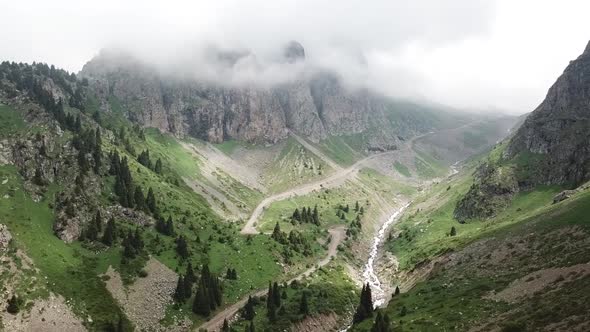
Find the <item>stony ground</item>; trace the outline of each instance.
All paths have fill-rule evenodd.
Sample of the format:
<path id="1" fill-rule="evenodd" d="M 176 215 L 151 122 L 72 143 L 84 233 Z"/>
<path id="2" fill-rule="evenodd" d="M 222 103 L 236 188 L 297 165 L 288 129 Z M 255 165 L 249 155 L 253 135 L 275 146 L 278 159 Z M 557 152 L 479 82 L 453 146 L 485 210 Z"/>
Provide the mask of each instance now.
<path id="1" fill-rule="evenodd" d="M 61 296 L 50 295 L 48 299 L 35 301 L 34 305 L 30 311 L 23 311 L 16 315 L 12 315 L 6 312 L 2 312 L 1 316 L 4 327 L 4 331 L 21 331 L 25 332 L 35 331 L 60 332 L 64 331 L 71 332 L 86 331 L 86 328 L 82 325 L 82 321 L 78 317 L 74 315 L 70 308 Z"/>
<path id="2" fill-rule="evenodd" d="M 185 331 L 189 329 L 191 324 L 189 321 L 179 322 L 172 327 L 164 327 L 159 323 L 165 316 L 166 307 L 172 302 L 172 295 L 176 286 L 177 280 L 177 274 L 152 257 L 145 266 L 145 271 L 149 274 L 144 278 L 139 278 L 132 284 L 125 287 L 119 274 L 110 266 L 106 274 L 110 279 L 106 282 L 107 288 L 116 300 L 120 303 L 128 318 L 134 323 L 138 330 L 145 331 Z"/>

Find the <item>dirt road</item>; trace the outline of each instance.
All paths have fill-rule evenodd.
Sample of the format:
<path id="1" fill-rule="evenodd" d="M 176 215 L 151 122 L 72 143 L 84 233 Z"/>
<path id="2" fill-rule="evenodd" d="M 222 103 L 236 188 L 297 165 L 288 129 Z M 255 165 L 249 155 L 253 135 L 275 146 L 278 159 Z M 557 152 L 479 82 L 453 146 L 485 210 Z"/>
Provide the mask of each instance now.
<path id="1" fill-rule="evenodd" d="M 290 131 L 290 135 L 294 137 L 301 145 L 321 159 L 332 168 L 337 171 L 342 170 L 342 167 L 338 164 L 332 160 L 330 158 L 317 148 L 296 134 L 294 132 Z"/>
<path id="2" fill-rule="evenodd" d="M 405 144 L 399 150 L 389 151 L 371 155 L 358 161 L 350 167 L 344 169 L 340 167 L 333 174 L 326 178 L 299 186 L 281 193 L 270 196 L 261 201 L 252 213 L 247 222 L 241 230 L 241 234 L 257 234 L 256 226 L 256 222 L 268 206 L 274 202 L 287 199 L 293 197 L 305 195 L 317 190 L 336 187 L 341 185 L 348 179 L 353 179 L 366 162 L 379 157 L 404 152 L 411 149 L 415 141 L 428 135 L 433 134 L 433 131 L 413 138 Z M 330 159 L 321 153 L 318 156 L 326 161 Z M 297 139 L 304 141 L 301 137 Z M 294 135 L 295 139 L 298 136 Z"/>
<path id="3" fill-rule="evenodd" d="M 288 284 L 294 280 L 300 280 L 309 276 L 321 267 L 322 267 L 329 263 L 333 257 L 337 256 L 338 245 L 346 238 L 346 228 L 343 226 L 340 226 L 329 229 L 331 237 L 327 255 L 314 266 L 310 268 L 288 281 Z M 225 319 L 231 320 L 246 303 L 248 299 L 247 296 L 239 301 L 229 306 L 222 311 L 218 313 L 208 321 L 197 328 L 197 330 L 204 329 L 210 332 L 215 331 L 219 331 L 221 328 Z M 250 294 L 250 296 L 261 296 L 266 295 L 268 289 L 261 289 L 263 290 L 258 290 Z"/>

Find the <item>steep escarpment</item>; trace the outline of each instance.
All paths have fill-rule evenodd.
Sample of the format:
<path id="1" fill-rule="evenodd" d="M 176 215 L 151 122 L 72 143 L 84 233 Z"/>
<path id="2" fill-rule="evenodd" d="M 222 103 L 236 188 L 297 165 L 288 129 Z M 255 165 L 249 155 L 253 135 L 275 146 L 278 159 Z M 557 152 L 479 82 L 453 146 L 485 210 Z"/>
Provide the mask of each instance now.
<path id="1" fill-rule="evenodd" d="M 549 184 L 565 184 L 571 186 L 576 186 L 590 178 L 590 42 L 583 54 L 569 64 L 561 76 L 549 90 L 545 99 L 539 106 L 526 120 L 512 139 L 506 150 L 505 157 L 512 160 L 522 155 L 531 154 L 539 155 L 538 169 L 527 181 L 526 185 Z"/>
<path id="2" fill-rule="evenodd" d="M 497 149 L 482 168 L 492 171 L 476 174 L 474 184 L 457 206 L 453 215 L 462 222 L 468 219 L 489 218 L 510 203 L 510 196 L 519 191 L 533 189 L 540 185 L 556 185 L 570 188 L 574 188 L 590 179 L 590 43 L 583 54 L 569 64 L 563 73 L 549 90 L 545 99 L 527 118 L 508 142 Z M 508 169 L 511 172 L 501 172 Z M 508 187 L 503 185 L 509 183 Z"/>
<path id="3" fill-rule="evenodd" d="M 400 104 L 363 89 L 352 90 L 345 87 L 336 74 L 318 70 L 312 73 L 305 70 L 293 75 L 292 79 L 274 85 L 246 84 L 221 84 L 195 78 L 182 78 L 178 75 L 164 74 L 153 67 L 127 55 L 105 51 L 85 65 L 80 75 L 88 79 L 102 110 L 114 112 L 125 109 L 124 115 L 134 122 L 146 127 L 152 127 L 181 136 L 187 135 L 217 143 L 231 139 L 262 143 L 274 143 L 287 137 L 290 130 L 317 142 L 331 135 L 352 135 L 366 133 L 367 148 L 386 150 L 397 148 L 400 137 L 406 137 L 436 128 L 435 121 L 426 117 L 415 123 L 411 116 L 391 117 L 393 107 Z M 305 51 L 300 44 L 293 42 L 285 48 L 283 66 L 301 66 L 305 59 Z M 239 56 L 222 62 L 223 70 L 230 70 L 239 64 Z M 401 113 L 410 113 L 415 110 L 405 109 Z"/>

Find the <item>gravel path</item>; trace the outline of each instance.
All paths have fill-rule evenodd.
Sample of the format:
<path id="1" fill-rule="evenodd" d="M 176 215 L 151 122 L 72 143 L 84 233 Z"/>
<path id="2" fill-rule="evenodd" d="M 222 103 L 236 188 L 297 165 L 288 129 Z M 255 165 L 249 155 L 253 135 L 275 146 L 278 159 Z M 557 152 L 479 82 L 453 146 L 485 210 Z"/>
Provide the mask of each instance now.
<path id="1" fill-rule="evenodd" d="M 295 280 L 300 280 L 309 276 L 321 267 L 322 267 L 329 263 L 333 257 L 337 256 L 338 246 L 346 237 L 346 228 L 343 226 L 339 226 L 328 230 L 331 236 L 331 238 L 327 255 L 314 266 L 288 281 L 288 283 Z M 241 300 L 225 308 L 223 311 L 219 312 L 207 322 L 197 328 L 196 330 L 204 329 L 211 332 L 214 331 L 218 331 L 222 326 L 225 319 L 231 320 L 246 303 L 248 299 L 248 295 Z M 260 297 L 267 294 L 267 289 L 263 289 L 251 293 L 250 296 Z"/>

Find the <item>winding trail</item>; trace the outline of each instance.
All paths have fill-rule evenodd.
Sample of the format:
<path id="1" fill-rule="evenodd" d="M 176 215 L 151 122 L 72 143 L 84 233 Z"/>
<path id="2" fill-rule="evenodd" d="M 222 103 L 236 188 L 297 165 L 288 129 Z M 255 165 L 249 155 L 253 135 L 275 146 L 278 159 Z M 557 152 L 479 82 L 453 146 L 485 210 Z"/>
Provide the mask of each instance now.
<path id="1" fill-rule="evenodd" d="M 290 283 L 295 280 L 300 280 L 311 275 L 313 273 L 330 262 L 332 258 L 337 255 L 338 245 L 346 238 L 346 228 L 343 226 L 339 226 L 329 229 L 329 232 L 331 237 L 327 255 L 315 265 L 296 276 L 287 282 Z M 197 328 L 197 330 L 204 329 L 208 331 L 216 331 L 220 330 L 225 319 L 229 321 L 234 318 L 241 308 L 243 308 L 249 298 L 247 296 L 239 301 L 229 306 L 217 313 L 208 321 Z M 259 297 L 267 294 L 267 289 L 260 289 L 248 295 Z"/>
<path id="2" fill-rule="evenodd" d="M 310 193 L 314 191 L 338 186 L 342 184 L 349 178 L 353 178 L 365 162 L 383 155 L 395 153 L 395 151 L 388 152 L 372 155 L 358 161 L 353 165 L 347 168 L 339 170 L 326 178 L 299 186 L 277 194 L 265 198 L 255 209 L 241 231 L 242 234 L 257 234 L 255 223 L 267 207 L 274 202 L 297 196 L 302 196 Z"/>
<path id="3" fill-rule="evenodd" d="M 340 186 L 348 179 L 354 179 L 359 170 L 362 169 L 364 164 L 369 161 L 383 156 L 402 153 L 412 149 L 414 142 L 419 139 L 433 133 L 429 132 L 415 137 L 403 145 L 401 149 L 374 154 L 363 158 L 347 168 L 343 168 L 339 166 L 333 174 L 326 178 L 305 184 L 299 186 L 277 194 L 272 195 L 261 201 L 252 213 L 247 222 L 241 230 L 241 234 L 257 234 L 255 223 L 267 207 L 274 202 L 298 196 L 302 196 L 318 190 Z M 310 150 L 319 157 L 330 165 L 335 162 L 331 160 L 321 152 L 316 153 L 317 149 L 303 139 L 293 134 L 292 134 L 300 143 L 305 142 L 305 147 L 311 146 L 314 150 Z"/>
<path id="4" fill-rule="evenodd" d="M 258 234 L 255 224 L 266 208 L 274 202 L 297 196 L 305 195 L 317 190 L 339 186 L 347 180 L 356 180 L 356 175 L 366 162 L 382 156 L 401 153 L 411 150 L 415 141 L 433 133 L 429 132 L 413 138 L 397 150 L 370 155 L 358 161 L 351 166 L 343 168 L 301 137 L 291 133 L 296 140 L 332 167 L 336 172 L 326 178 L 299 186 L 281 193 L 269 196 L 259 203 L 240 232 L 242 234 Z M 219 331 L 225 319 L 229 321 L 234 318 L 239 311 L 246 303 L 249 296 L 262 296 L 267 293 L 267 289 L 261 289 L 251 293 L 240 300 L 217 313 L 208 321 L 200 326 L 195 330 Z M 316 271 L 330 262 L 337 254 L 338 245 L 346 238 L 346 227 L 341 225 L 328 230 L 331 236 L 327 255 L 315 265 L 288 281 L 299 280 L 309 276 Z M 366 266 L 366 271 L 372 271 L 373 263 L 377 255 L 380 243 L 383 239 L 385 232 L 407 205 L 395 211 L 392 216 L 390 210 L 385 216 L 391 215 L 380 229 L 374 240 L 373 246 L 370 255 L 370 261 Z M 375 279 L 370 282 L 381 285 L 375 273 L 366 272 Z M 378 194 L 374 196 L 384 203 L 386 208 L 391 208 Z M 365 186 L 359 181 L 360 186 Z"/>

